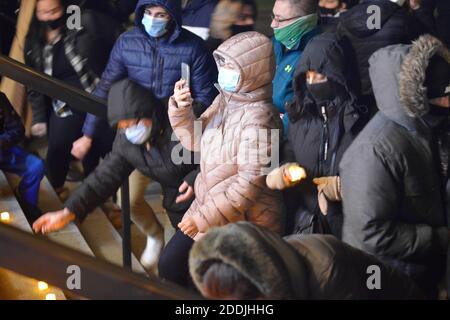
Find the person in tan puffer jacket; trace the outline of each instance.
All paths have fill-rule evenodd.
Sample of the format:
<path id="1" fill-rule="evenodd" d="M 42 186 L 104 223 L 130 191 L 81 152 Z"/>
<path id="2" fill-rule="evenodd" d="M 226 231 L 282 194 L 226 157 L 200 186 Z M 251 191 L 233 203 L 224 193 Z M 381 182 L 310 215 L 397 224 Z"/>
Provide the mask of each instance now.
<path id="1" fill-rule="evenodd" d="M 272 83 L 275 65 L 272 43 L 268 38 L 258 32 L 247 32 L 235 36 L 225 42 L 213 53 L 219 69 L 219 86 L 220 94 L 213 103 L 197 121 L 192 111 L 192 100 L 184 79 L 176 83 L 174 93 L 169 102 L 169 118 L 175 134 L 186 149 L 201 153 L 199 174 L 194 187 L 196 198 L 184 216 L 179 226 L 180 230 L 168 244 L 161 257 L 159 265 L 159 276 L 185 286 L 189 282 L 188 261 L 188 253 L 194 242 L 202 237 L 210 228 L 240 221 L 249 221 L 278 233 L 284 228 L 279 194 L 266 186 L 265 179 L 270 170 L 272 153 L 278 152 L 278 139 L 281 122 L 272 103 Z"/>

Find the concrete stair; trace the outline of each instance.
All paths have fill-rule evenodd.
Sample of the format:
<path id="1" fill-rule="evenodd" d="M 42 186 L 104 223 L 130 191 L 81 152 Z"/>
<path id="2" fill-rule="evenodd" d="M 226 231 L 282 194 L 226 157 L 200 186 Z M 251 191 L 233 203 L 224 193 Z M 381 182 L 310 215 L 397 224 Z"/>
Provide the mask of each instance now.
<path id="1" fill-rule="evenodd" d="M 0 269 L 0 300 L 45 300 L 47 294 L 51 293 L 54 294 L 57 300 L 65 300 L 66 298 L 61 290 L 53 287 L 40 291 L 38 288 L 38 281 L 18 274 L 10 270 Z M 4 222 L 26 232 L 32 233 L 32 229 L 27 220 L 12 191 L 4 174 L 0 170 L 0 211 L 3 212 L 5 211 L 10 213 L 11 220 L 7 222 Z"/>

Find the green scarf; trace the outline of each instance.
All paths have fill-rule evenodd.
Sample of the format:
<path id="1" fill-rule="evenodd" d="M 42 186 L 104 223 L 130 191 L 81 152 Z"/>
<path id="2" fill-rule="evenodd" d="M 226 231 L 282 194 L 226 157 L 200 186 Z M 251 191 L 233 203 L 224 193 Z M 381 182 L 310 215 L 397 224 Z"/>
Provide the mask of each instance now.
<path id="1" fill-rule="evenodd" d="M 283 44 L 286 48 L 290 50 L 294 48 L 299 44 L 301 39 L 304 35 L 312 30 L 317 26 L 318 22 L 318 14 L 311 14 L 302 17 L 298 19 L 286 26 L 279 28 L 274 28 L 274 33 L 275 39 Z"/>

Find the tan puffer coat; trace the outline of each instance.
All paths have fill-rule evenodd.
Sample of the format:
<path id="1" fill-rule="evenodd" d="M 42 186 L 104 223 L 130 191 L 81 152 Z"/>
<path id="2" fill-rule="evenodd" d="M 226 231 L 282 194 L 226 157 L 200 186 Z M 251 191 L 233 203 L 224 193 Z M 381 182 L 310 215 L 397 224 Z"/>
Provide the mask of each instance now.
<path id="1" fill-rule="evenodd" d="M 271 165 L 270 159 L 272 152 L 278 152 L 278 145 L 272 145 L 272 135 L 276 137 L 274 130 L 280 135 L 280 120 L 272 104 L 272 82 L 275 64 L 271 40 L 256 32 L 241 33 L 223 43 L 214 53 L 217 64 L 221 60 L 233 64 L 234 70 L 240 71 L 240 79 L 235 93 L 222 91 L 205 113 L 196 122 L 191 108 L 178 108 L 174 98 L 169 99 L 169 118 L 175 133 L 185 148 L 194 151 L 200 151 L 201 155 L 200 165 L 201 171 L 195 182 L 195 190 L 196 198 L 185 216 L 192 216 L 199 231 L 194 240 L 198 240 L 209 228 L 239 221 L 247 220 L 276 232 L 282 232 L 282 215 L 280 196 L 277 192 L 268 189 L 265 183 L 265 178 Z M 200 125 L 198 130 L 194 130 L 194 123 Z M 263 130 L 264 134 L 257 136 L 258 130 Z"/>

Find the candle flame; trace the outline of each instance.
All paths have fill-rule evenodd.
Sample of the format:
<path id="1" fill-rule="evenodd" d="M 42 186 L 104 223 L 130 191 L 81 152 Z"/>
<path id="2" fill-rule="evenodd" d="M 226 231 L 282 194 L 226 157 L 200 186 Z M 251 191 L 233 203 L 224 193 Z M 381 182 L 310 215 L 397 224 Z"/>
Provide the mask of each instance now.
<path id="1" fill-rule="evenodd" d="M 46 295 L 45 299 L 48 300 L 56 300 L 56 295 L 54 293 L 50 293 Z"/>
<path id="2" fill-rule="evenodd" d="M 299 166 L 293 165 L 288 168 L 288 170 L 291 180 L 291 182 L 295 182 L 300 181 L 300 180 L 305 178 L 306 176 L 305 170 Z"/>
<path id="3" fill-rule="evenodd" d="M 48 289 L 48 284 L 46 282 L 40 281 L 38 283 L 38 287 L 39 291 L 44 291 Z"/>

